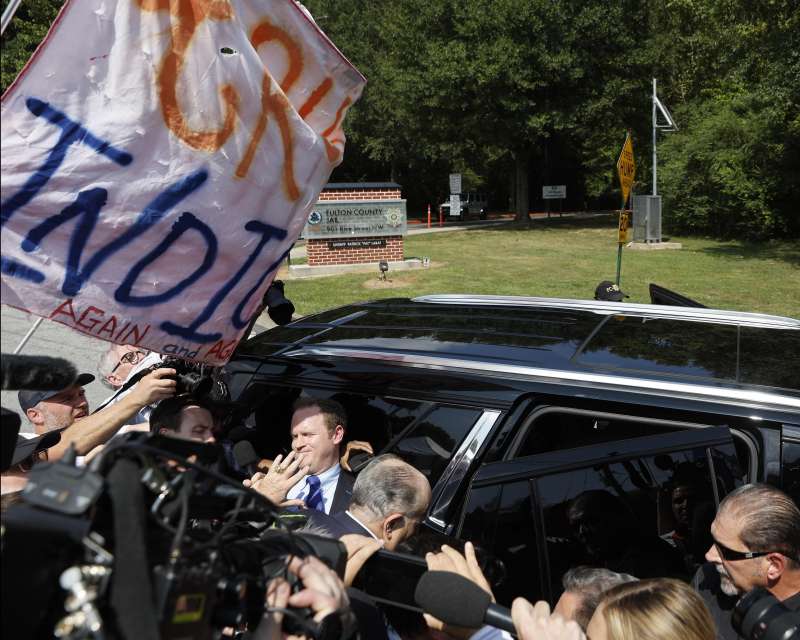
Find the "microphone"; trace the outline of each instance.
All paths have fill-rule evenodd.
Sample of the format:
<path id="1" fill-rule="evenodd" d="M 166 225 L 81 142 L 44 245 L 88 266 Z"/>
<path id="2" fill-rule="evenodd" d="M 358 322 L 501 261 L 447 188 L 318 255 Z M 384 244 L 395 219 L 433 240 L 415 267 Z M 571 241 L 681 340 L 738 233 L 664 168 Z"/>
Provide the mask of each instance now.
<path id="1" fill-rule="evenodd" d="M 252 476 L 257 470 L 256 466 L 260 458 L 256 452 L 251 442 L 244 440 L 235 443 L 232 449 L 233 456 L 237 466 L 246 471 L 248 475 Z"/>
<path id="2" fill-rule="evenodd" d="M 439 571 L 428 571 L 422 575 L 418 582 L 415 592 L 415 601 L 424 611 L 448 624 L 474 629 L 487 625 L 513 633 L 516 633 L 509 609 L 492 603 L 490 594 L 462 576 L 451 572 Z"/>
<path id="3" fill-rule="evenodd" d="M 3 354 L 0 360 L 1 376 L 1 385 L 3 390 L 18 390 L 59 391 L 68 387 L 76 381 L 78 374 L 74 366 L 66 359 L 41 356 L 35 356 L 8 354 Z"/>

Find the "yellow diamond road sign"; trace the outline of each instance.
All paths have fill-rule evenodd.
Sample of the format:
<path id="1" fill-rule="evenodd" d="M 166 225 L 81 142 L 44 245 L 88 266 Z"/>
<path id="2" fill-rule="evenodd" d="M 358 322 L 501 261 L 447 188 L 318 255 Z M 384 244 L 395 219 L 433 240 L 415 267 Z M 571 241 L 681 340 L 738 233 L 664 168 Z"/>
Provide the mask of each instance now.
<path id="1" fill-rule="evenodd" d="M 623 209 L 628 200 L 635 173 L 635 164 L 631 137 L 629 133 L 627 136 L 617 163 L 617 167 L 622 191 L 623 201 Z"/>

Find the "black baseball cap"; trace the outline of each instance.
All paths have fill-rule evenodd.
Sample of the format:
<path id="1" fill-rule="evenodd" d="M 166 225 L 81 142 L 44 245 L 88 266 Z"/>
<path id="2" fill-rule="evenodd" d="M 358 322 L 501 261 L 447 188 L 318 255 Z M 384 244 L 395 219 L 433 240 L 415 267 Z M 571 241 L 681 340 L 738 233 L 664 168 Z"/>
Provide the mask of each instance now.
<path id="1" fill-rule="evenodd" d="M 629 296 L 622 291 L 616 284 L 610 281 L 603 281 L 595 288 L 595 300 L 610 301 L 621 301 Z"/>
<path id="2" fill-rule="evenodd" d="M 25 412 L 39 403 L 52 397 L 64 390 L 39 391 L 23 390 L 18 392 L 18 399 L 21 409 Z M 83 373 L 77 376 L 75 382 L 70 387 L 75 385 L 83 387 L 91 382 L 95 379 L 94 375 L 87 373 Z"/>
<path id="3" fill-rule="evenodd" d="M 50 448 L 59 442 L 61 438 L 60 430 L 53 430 L 34 438 L 26 438 L 22 436 L 17 436 L 17 443 L 11 461 L 10 466 L 14 466 L 20 463 L 35 453 Z"/>

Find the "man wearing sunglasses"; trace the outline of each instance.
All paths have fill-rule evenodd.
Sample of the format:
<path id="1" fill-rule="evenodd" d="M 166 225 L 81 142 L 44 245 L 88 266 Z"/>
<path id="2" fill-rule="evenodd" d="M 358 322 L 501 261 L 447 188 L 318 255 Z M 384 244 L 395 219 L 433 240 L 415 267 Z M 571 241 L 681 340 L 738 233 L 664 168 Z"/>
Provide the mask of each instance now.
<path id="1" fill-rule="evenodd" d="M 102 355 L 98 364 L 98 372 L 100 376 L 100 382 L 110 389 L 115 390 L 120 388 L 125 382 L 132 371 L 150 352 L 132 345 L 124 345 L 110 344 L 108 348 Z"/>
<path id="2" fill-rule="evenodd" d="M 730 620 L 732 610 L 739 597 L 757 587 L 763 587 L 791 610 L 800 610 L 800 510 L 790 497 L 777 488 L 764 484 L 750 484 L 739 488 L 728 494 L 721 503 L 711 527 L 712 544 L 705 556 L 708 563 L 700 567 L 692 583 L 705 601 L 715 620 L 719 639 L 733 640 L 739 637 L 733 629 Z"/>

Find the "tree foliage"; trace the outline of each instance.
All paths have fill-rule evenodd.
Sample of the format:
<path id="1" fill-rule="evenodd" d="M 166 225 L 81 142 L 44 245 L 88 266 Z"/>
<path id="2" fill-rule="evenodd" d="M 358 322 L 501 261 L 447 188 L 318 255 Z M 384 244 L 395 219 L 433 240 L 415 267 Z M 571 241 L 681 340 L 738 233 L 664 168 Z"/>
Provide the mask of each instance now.
<path id="1" fill-rule="evenodd" d="M 0 81 L 2 85 L 2 93 L 10 85 L 43 39 L 56 16 L 64 0 L 29 0 L 21 3 L 17 11 L 2 37 L 2 67 Z M 8 2 L 4 0 L 3 5 L 4 10 Z"/>
<path id="2" fill-rule="evenodd" d="M 664 196 L 665 223 L 673 230 L 752 239 L 800 235 L 798 204 L 800 200 L 800 15 L 794 0 L 759 0 L 751 3 L 737 0 L 679 0 L 655 4 L 662 29 L 655 31 L 651 44 L 663 52 L 658 73 L 668 81 L 682 131 L 668 136 L 658 152 L 662 162 L 659 188 Z"/>
<path id="3" fill-rule="evenodd" d="M 445 199 L 448 172 L 461 171 L 468 189 L 483 188 L 494 194 L 491 205 L 504 209 L 515 195 L 519 218 L 527 217 L 529 188 L 536 204 L 541 184 L 568 184 L 568 207 L 620 206 L 615 163 L 627 129 L 633 134 L 640 191 L 650 186 L 650 79 L 658 77 L 661 99 L 673 109 L 681 131 L 659 137 L 659 191 L 664 197 L 665 224 L 675 231 L 758 238 L 800 234 L 797 207 L 800 197 L 800 18 L 795 0 L 402 0 L 307 0 L 306 4 L 322 28 L 369 79 L 363 96 L 347 116 L 348 146 L 344 164 L 334 172 L 334 180 L 395 180 L 401 182 L 412 209 Z M 26 0 L 3 39 L 2 83 L 6 87 L 45 33 L 62 0 Z"/>

